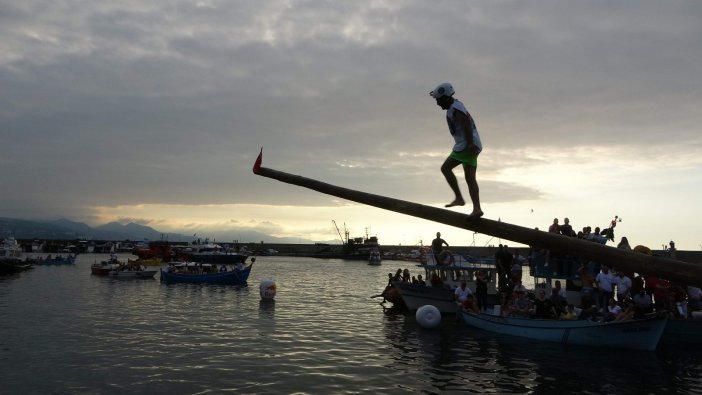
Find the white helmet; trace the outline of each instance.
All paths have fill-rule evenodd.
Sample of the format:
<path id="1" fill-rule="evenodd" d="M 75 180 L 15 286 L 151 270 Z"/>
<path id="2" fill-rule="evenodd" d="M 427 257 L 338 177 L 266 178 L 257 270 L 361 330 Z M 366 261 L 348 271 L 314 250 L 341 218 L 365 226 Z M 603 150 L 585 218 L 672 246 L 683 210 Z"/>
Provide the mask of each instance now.
<path id="1" fill-rule="evenodd" d="M 455 91 L 451 84 L 447 82 L 438 85 L 434 90 L 430 92 L 430 95 L 436 99 L 438 99 L 445 96 L 453 96 L 455 92 Z"/>

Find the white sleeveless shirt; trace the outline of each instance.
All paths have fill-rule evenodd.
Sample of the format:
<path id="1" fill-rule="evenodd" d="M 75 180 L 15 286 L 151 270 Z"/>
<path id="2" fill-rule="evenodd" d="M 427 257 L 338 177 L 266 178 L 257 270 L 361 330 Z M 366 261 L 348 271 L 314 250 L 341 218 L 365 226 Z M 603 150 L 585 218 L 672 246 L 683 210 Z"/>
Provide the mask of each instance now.
<path id="1" fill-rule="evenodd" d="M 455 141 L 454 146 L 452 150 L 458 152 L 465 150 L 469 142 L 465 138 L 466 134 L 464 134 L 460 123 L 454 120 L 455 111 L 460 111 L 467 115 L 471 125 L 472 131 L 473 143 L 478 147 L 481 152 L 482 148 L 481 140 L 476 127 L 464 104 L 455 98 L 453 103 L 447 111 L 446 116 L 449 130 Z"/>

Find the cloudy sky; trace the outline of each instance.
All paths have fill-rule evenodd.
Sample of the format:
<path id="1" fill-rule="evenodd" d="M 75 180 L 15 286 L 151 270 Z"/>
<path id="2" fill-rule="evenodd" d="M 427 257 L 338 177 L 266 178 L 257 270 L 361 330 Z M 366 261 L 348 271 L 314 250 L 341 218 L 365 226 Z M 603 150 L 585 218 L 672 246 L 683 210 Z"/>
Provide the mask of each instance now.
<path id="1" fill-rule="evenodd" d="M 428 244 L 438 230 L 451 245 L 482 245 L 498 243 L 498 239 L 353 203 L 251 174 L 255 157 L 263 146 L 264 166 L 350 188 L 440 207 L 454 198 L 438 169 L 453 144 L 442 112 L 427 93 L 440 82 L 450 81 L 476 121 L 485 148 L 479 159 L 478 176 L 485 217 L 529 227 L 547 228 L 554 218 L 569 217 L 574 228 L 606 226 L 616 214 L 621 218 L 616 235 L 656 249 L 673 239 L 679 249 L 702 250 L 702 77 L 702 4 L 698 1 L 381 1 L 79 1 L 0 1 L 0 216 L 30 219 L 68 218 L 94 225 L 112 221 L 137 222 L 164 231 L 215 235 L 226 230 L 253 229 L 274 236 L 318 241 L 339 239 L 331 220 L 354 235 L 377 235 L 382 244 Z M 461 170 L 457 170 L 463 193 L 468 196 Z M 470 206 L 451 210 L 470 212 Z"/>

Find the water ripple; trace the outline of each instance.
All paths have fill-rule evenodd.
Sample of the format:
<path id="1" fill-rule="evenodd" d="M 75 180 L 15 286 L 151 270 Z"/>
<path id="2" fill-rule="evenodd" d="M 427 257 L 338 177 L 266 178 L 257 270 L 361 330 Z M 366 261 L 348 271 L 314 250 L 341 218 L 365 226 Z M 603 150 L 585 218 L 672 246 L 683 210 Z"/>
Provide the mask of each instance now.
<path id="1" fill-rule="evenodd" d="M 178 394 L 363 393 L 563 393 L 563 382 L 580 384 L 567 390 L 573 393 L 700 393 L 700 354 L 693 350 L 660 350 L 656 353 L 635 353 L 605 350 L 585 350 L 492 335 L 470 329 L 449 316 L 437 330 L 419 328 L 413 315 L 385 308 L 369 297 L 382 291 L 388 271 L 411 266 L 401 262 L 384 262 L 380 269 L 357 262 L 262 256 L 255 264 L 249 287 L 212 286 L 189 284 L 162 284 L 155 280 L 129 281 L 91 276 L 88 265 L 102 257 L 82 255 L 74 267 L 38 267 L 21 275 L 0 279 L 0 368 L 5 374 L 2 391 L 7 393 L 48 394 L 168 393 Z M 262 279 L 275 279 L 279 291 L 274 302 L 261 301 L 257 286 Z"/>

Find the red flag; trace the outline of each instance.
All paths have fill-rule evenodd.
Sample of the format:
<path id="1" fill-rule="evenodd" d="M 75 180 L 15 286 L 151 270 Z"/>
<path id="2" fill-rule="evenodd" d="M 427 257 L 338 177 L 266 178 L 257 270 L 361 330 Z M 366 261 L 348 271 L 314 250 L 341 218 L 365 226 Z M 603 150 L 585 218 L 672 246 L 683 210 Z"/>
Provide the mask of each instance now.
<path id="1" fill-rule="evenodd" d="M 261 150 L 257 158 L 253 167 L 253 172 L 254 174 L 258 174 L 259 173 L 262 161 L 262 148 L 261 146 Z"/>

